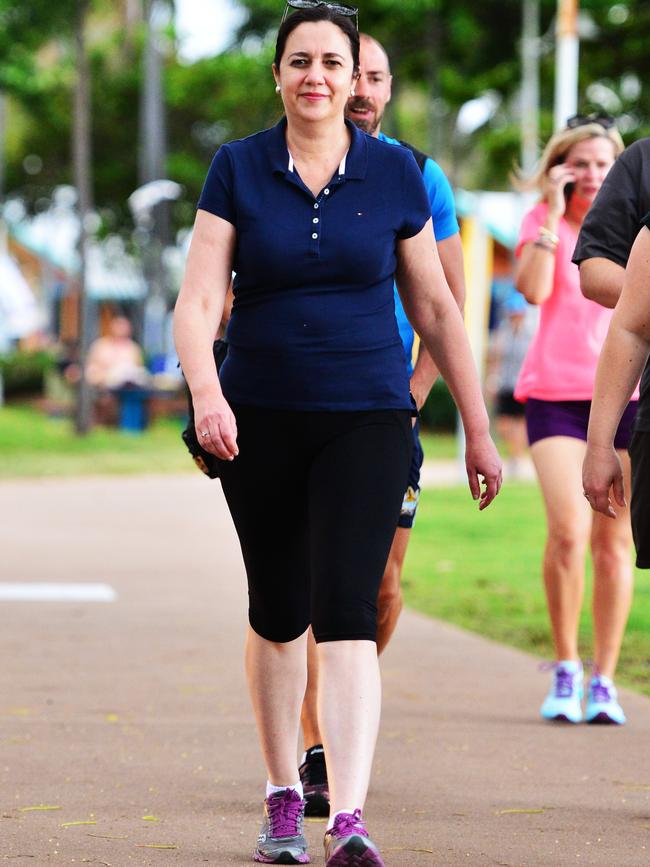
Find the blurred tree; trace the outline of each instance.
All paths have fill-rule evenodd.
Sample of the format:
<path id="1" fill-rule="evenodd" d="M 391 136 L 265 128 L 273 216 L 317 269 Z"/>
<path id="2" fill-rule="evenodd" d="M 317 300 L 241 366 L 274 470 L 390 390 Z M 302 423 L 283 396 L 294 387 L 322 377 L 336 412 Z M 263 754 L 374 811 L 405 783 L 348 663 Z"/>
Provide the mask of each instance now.
<path id="1" fill-rule="evenodd" d="M 509 188 L 508 173 L 519 154 L 518 103 L 520 68 L 518 54 L 521 20 L 521 0 L 360 0 L 360 27 L 383 41 L 392 59 L 396 90 L 384 128 L 435 155 L 457 183 L 470 188 Z M 183 65 L 176 57 L 174 35 L 170 29 L 165 74 L 169 140 L 167 174 L 187 187 L 186 200 L 175 205 L 176 224 L 190 224 L 208 163 L 221 141 L 243 136 L 274 123 L 282 112 L 270 73 L 275 33 L 284 8 L 281 0 L 238 0 L 248 15 L 229 49 L 218 56 Z M 72 0 L 0 0 L 0 88 L 12 94 L 7 186 L 35 202 L 55 184 L 69 179 L 70 104 L 74 68 L 69 39 Z M 92 76 L 93 136 L 96 205 L 111 227 L 130 224 L 124 201 L 137 184 L 137 115 L 142 41 L 136 0 L 93 0 L 89 40 Z M 581 0 L 581 107 L 622 114 L 622 128 L 628 141 L 650 133 L 650 89 L 646 83 L 647 45 L 650 41 L 650 3 L 644 0 L 613 3 L 609 0 Z M 554 20 L 556 0 L 541 0 L 542 105 L 541 136 L 547 138 L 552 126 Z M 40 156 L 44 165 L 37 174 L 29 174 L 22 163 L 27 153 Z M 466 104 L 482 96 L 483 119 Z"/>

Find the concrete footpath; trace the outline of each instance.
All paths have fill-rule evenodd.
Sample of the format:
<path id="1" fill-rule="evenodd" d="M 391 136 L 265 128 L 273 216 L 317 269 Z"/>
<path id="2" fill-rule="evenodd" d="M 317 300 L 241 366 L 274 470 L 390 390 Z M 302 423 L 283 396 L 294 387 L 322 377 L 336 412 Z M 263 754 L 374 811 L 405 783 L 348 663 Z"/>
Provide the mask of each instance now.
<path id="1" fill-rule="evenodd" d="M 244 576 L 238 547 L 218 486 L 199 476 L 8 482 L 0 483 L 0 583 L 99 583 L 114 601 L 45 601 L 37 587 L 32 601 L 0 601 L 0 863 L 21 865 L 88 864 L 120 867 L 154 865 L 243 865 L 249 863 L 259 826 L 264 776 L 248 703 L 241 662 L 245 622 Z M 624 691 L 622 700 L 631 723 L 623 729 L 542 724 L 536 713 L 548 681 L 533 658 L 407 611 L 382 662 L 385 692 L 383 718 L 366 818 L 389 867 L 600 865 L 607 867 L 650 866 L 650 700 Z M 322 865 L 322 823 L 308 823 L 313 863 Z M 277 502 L 288 514 L 300 505 L 288 490 Z"/>

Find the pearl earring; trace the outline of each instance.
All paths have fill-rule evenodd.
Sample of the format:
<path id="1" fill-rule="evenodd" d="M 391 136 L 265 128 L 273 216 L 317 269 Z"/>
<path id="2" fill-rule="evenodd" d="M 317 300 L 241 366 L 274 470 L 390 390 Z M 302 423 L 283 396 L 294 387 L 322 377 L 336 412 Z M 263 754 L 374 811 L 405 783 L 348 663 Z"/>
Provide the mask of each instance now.
<path id="1" fill-rule="evenodd" d="M 353 97 L 357 94 L 353 88 L 350 92 L 350 96 Z"/>
<path id="2" fill-rule="evenodd" d="M 278 83 L 275 88 L 275 92 L 278 94 L 281 93 L 281 87 Z"/>

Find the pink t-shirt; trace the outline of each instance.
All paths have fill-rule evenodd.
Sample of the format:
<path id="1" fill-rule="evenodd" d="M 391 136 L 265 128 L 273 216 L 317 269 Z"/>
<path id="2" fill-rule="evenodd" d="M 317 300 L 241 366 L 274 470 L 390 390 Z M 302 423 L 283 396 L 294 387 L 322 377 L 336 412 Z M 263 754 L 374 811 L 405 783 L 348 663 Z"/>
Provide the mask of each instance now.
<path id="1" fill-rule="evenodd" d="M 561 217 L 558 230 L 559 242 L 556 253 L 552 293 L 540 307 L 539 326 L 528 350 L 519 375 L 514 394 L 517 400 L 525 402 L 529 397 L 547 401 L 591 400 L 599 355 L 606 337 L 613 311 L 585 298 L 580 290 L 579 269 L 571 260 L 578 237 L 566 220 Z M 547 215 L 547 203 L 540 203 L 527 214 L 523 221 L 515 254 L 518 258 L 525 244 L 536 240 Z"/>

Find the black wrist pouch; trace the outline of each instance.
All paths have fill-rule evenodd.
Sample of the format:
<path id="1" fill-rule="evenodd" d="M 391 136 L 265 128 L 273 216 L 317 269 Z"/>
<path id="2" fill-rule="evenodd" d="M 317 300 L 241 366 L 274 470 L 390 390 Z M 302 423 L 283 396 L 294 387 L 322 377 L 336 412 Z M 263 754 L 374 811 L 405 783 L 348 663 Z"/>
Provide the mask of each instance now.
<path id="1" fill-rule="evenodd" d="M 184 442 L 197 467 L 207 476 L 212 479 L 218 478 L 221 462 L 219 458 L 204 449 L 200 444 L 196 434 L 194 411 L 191 393 L 187 387 L 188 403 L 188 423 L 181 435 Z M 213 352 L 216 368 L 218 372 L 227 354 L 228 344 L 224 339 L 214 340 Z"/>

